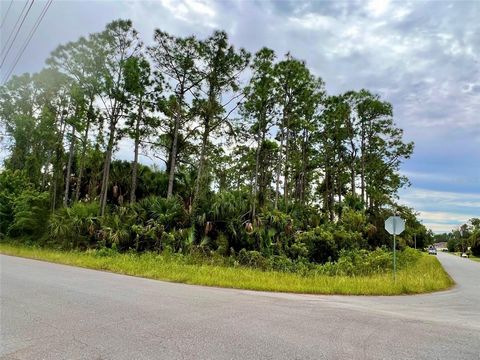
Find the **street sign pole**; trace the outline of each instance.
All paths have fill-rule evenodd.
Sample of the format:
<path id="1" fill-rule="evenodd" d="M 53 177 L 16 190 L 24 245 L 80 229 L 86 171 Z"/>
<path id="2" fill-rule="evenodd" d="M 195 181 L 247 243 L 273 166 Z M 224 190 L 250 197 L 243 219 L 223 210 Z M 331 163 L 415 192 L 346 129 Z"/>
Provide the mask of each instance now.
<path id="1" fill-rule="evenodd" d="M 405 220 L 396 215 L 392 216 L 390 216 L 385 222 L 385 229 L 389 234 L 393 235 L 393 270 L 394 282 L 396 282 L 396 235 L 398 235 L 402 233 L 405 229 Z"/>
<path id="2" fill-rule="evenodd" d="M 396 222 L 393 222 L 393 255 L 394 271 L 393 273 L 394 277 L 394 281 L 396 284 Z"/>

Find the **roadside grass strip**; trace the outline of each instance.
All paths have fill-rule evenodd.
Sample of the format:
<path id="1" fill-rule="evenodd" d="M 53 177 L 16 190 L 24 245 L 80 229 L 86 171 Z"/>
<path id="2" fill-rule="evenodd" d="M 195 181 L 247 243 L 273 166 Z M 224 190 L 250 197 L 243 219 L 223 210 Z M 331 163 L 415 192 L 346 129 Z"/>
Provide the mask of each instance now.
<path id="1" fill-rule="evenodd" d="M 6 243 L 0 243 L 0 253 L 15 256 L 92 269 L 146 278 L 189 284 L 229 288 L 263 291 L 315 294 L 368 295 L 390 295 L 417 294 L 444 290 L 450 288 L 454 283 L 436 258 L 423 254 L 415 264 L 397 272 L 397 280 L 395 283 L 391 272 L 366 276 L 355 276 L 301 275 L 293 273 L 274 271 L 265 271 L 244 267 L 230 267 L 205 264 L 185 264 L 170 256 L 153 253 L 134 254 L 130 253 L 117 253 L 100 256 L 94 252 L 64 251 Z"/>

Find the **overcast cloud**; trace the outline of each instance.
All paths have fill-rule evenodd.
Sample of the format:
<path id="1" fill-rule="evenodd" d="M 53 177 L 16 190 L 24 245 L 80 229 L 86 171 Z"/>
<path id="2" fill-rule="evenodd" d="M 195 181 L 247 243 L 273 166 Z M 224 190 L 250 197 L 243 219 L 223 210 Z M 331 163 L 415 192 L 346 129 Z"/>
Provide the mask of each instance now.
<path id="1" fill-rule="evenodd" d="M 295 57 L 304 59 L 315 74 L 323 78 L 329 93 L 334 94 L 352 89 L 368 88 L 393 104 L 396 124 L 405 130 L 405 139 L 416 143 L 414 156 L 403 165 L 402 172 L 410 178 L 412 186 L 400 192 L 400 202 L 416 208 L 426 224 L 435 231 L 445 231 L 480 214 L 480 46 L 480 1 L 430 1 L 393 2 L 376 0 L 370 1 L 301 2 L 297 1 L 202 1 L 198 0 L 124 1 L 54 1 L 42 24 L 15 69 L 14 73 L 31 72 L 40 70 L 47 55 L 57 45 L 102 29 L 107 22 L 119 18 L 131 18 L 146 43 L 151 43 L 153 28 L 159 28 L 177 35 L 195 35 L 206 38 L 214 29 L 225 29 L 230 35 L 233 43 L 254 52 L 263 46 L 271 47 L 280 56 L 290 51 Z M 25 2 L 15 0 L 0 31 L 2 48 Z M 16 43 L 22 44 L 45 2 L 36 1 Z M 124 142 L 118 156 L 130 159 L 131 148 Z M 1 1 L 1 19 L 9 6 L 9 1 Z M 11 55 L 1 72 L 3 76 L 15 58 Z M 11 54 L 16 54 L 18 48 L 14 47 Z"/>

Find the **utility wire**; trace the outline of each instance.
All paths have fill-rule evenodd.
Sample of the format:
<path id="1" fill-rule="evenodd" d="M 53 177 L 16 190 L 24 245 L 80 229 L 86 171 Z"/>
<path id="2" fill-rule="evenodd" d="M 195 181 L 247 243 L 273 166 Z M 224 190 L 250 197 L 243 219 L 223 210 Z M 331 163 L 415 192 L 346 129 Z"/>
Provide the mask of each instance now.
<path id="1" fill-rule="evenodd" d="M 29 12 L 32 7 L 35 0 L 32 0 L 18 28 L 12 41 L 9 46 L 3 59 L 0 65 L 0 69 L 3 66 L 8 55 L 17 37 L 26 18 Z"/>
<path id="2" fill-rule="evenodd" d="M 5 49 L 11 38 L 26 8 L 28 4 L 28 0 L 27 0 L 24 5 L 16 22 L 12 29 L 6 42 L 5 41 L 5 46 L 3 47 L 1 51 L 0 56 L 4 54 Z"/>
<path id="3" fill-rule="evenodd" d="M 4 16 L 0 25 L 0 28 L 2 28 L 5 23 L 7 16 L 13 3 L 13 0 L 11 0 Z"/>
<path id="4" fill-rule="evenodd" d="M 32 38 L 39 26 L 46 14 L 49 8 L 53 1 L 54 0 L 49 0 L 44 7 L 42 11 L 38 17 L 27 38 L 24 44 L 24 45 L 17 55 L 17 56 L 13 65 L 7 75 L 2 82 L 2 83 L 6 83 L 6 82 L 14 70 L 20 59 L 26 49 Z"/>

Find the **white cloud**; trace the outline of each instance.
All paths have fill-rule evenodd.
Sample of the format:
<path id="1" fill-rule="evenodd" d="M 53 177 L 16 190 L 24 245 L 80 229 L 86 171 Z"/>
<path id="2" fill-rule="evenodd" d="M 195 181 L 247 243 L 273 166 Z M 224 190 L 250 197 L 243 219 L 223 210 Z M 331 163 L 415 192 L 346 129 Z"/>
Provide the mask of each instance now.
<path id="1" fill-rule="evenodd" d="M 390 2 L 389 0 L 371 0 L 367 2 L 366 8 L 369 12 L 369 13 L 375 17 L 379 17 L 385 14 L 389 8 Z"/>
<path id="2" fill-rule="evenodd" d="M 427 222 L 423 222 L 423 226 L 424 225 L 429 229 L 430 229 L 435 233 L 447 233 L 451 231 L 455 228 L 457 227 L 457 226 L 450 224 L 443 224 Z"/>
<path id="3" fill-rule="evenodd" d="M 449 212 L 427 211 L 420 211 L 420 216 L 425 222 L 439 225 L 444 224 L 448 224 L 449 226 L 453 226 L 450 224 L 457 224 L 466 223 L 469 219 L 480 216 L 479 214 L 475 214 L 455 213 Z"/>
<path id="4" fill-rule="evenodd" d="M 400 203 L 415 208 L 419 213 L 419 218 L 423 221 L 424 225 L 436 232 L 441 232 L 448 231 L 466 222 L 473 217 L 480 217 L 480 194 L 476 193 L 462 193 L 411 188 L 404 191 L 400 197 Z"/>
<path id="5" fill-rule="evenodd" d="M 476 193 L 465 193 L 429 190 L 425 189 L 418 189 L 410 188 L 412 189 L 405 190 L 401 197 L 402 202 L 411 204 L 414 203 L 424 206 L 428 204 L 432 204 L 436 207 L 466 207 L 479 210 L 478 211 L 480 217 L 480 194 Z"/>

